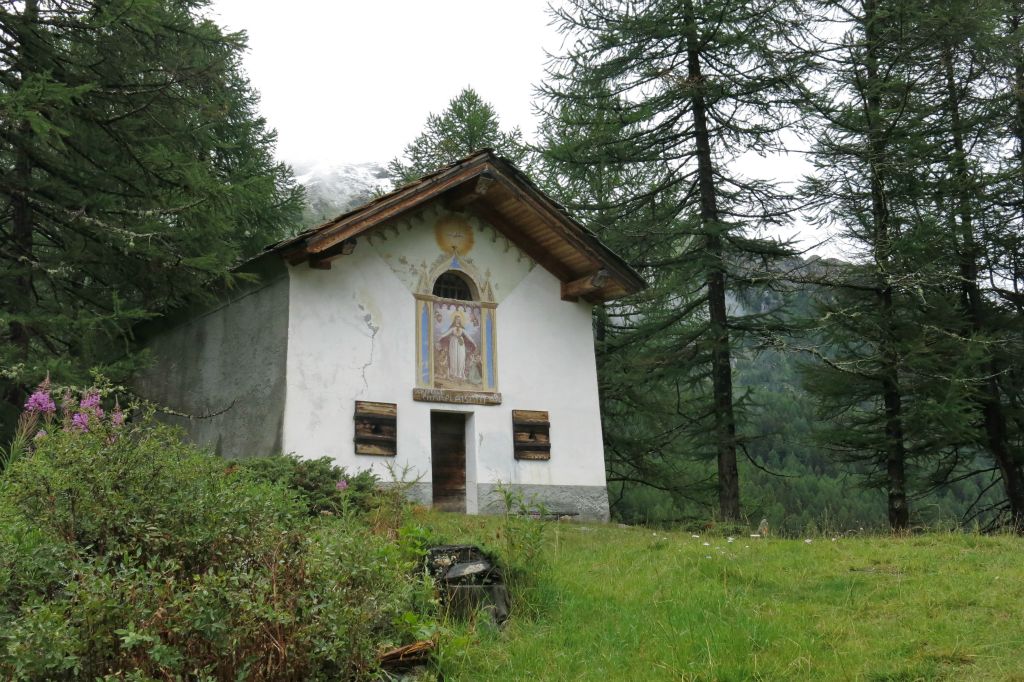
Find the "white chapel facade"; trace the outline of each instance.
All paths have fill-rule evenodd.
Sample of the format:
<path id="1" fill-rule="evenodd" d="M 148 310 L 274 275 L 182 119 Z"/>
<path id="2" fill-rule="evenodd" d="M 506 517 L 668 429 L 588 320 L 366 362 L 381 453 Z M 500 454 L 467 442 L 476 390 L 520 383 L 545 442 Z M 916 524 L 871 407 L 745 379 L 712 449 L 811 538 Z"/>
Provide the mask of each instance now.
<path id="1" fill-rule="evenodd" d="M 136 381 L 140 394 L 168 407 L 193 438 L 233 457 L 285 452 L 309 458 L 328 456 L 350 471 L 372 469 L 385 482 L 397 474 L 415 482 L 410 489 L 418 501 L 451 511 L 486 513 L 500 510 L 499 485 L 543 503 L 552 513 L 606 519 L 608 506 L 591 314 L 592 304 L 637 292 L 644 283 L 630 268 L 505 161 L 485 150 L 273 247 L 248 265 L 259 281 L 224 297 L 219 305 L 164 322 L 145 336 L 155 362 Z"/>

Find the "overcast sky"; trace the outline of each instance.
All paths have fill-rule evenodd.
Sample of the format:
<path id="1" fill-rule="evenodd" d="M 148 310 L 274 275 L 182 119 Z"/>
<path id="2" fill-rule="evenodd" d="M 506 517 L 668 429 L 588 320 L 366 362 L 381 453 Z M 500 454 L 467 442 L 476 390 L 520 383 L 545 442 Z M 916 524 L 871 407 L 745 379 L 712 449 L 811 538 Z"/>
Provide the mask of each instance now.
<path id="1" fill-rule="evenodd" d="M 213 17 L 224 27 L 249 33 L 249 52 L 244 62 L 252 85 L 261 93 L 263 113 L 279 134 L 278 157 L 292 163 L 319 161 L 332 163 L 387 162 L 421 131 L 428 113 L 439 112 L 466 86 L 472 86 L 499 114 L 503 127 L 518 125 L 531 140 L 536 125 L 531 108 L 533 89 L 544 76 L 545 51 L 560 52 L 561 38 L 550 24 L 546 0 L 468 0 L 367 2 L 300 0 L 270 3 L 247 0 L 214 0 Z"/>
<path id="2" fill-rule="evenodd" d="M 251 84 L 261 94 L 261 112 L 278 132 L 278 158 L 301 168 L 317 163 L 340 164 L 390 161 L 422 130 L 428 113 L 440 113 L 463 88 L 471 86 L 496 109 L 504 129 L 517 125 L 531 141 L 537 124 L 532 107 L 535 87 L 543 80 L 547 53 L 561 54 L 564 46 L 547 10 L 548 0 L 392 0 L 385 2 L 338 0 L 287 0 L 270 3 L 250 0 L 213 0 L 212 17 L 228 29 L 246 31 L 250 40 L 245 65 Z M 745 173 L 793 182 L 807 167 L 795 156 L 764 159 L 750 153 L 742 159 Z M 789 238 L 800 232 L 804 249 L 821 239 L 801 223 L 781 230 L 779 236 Z"/>

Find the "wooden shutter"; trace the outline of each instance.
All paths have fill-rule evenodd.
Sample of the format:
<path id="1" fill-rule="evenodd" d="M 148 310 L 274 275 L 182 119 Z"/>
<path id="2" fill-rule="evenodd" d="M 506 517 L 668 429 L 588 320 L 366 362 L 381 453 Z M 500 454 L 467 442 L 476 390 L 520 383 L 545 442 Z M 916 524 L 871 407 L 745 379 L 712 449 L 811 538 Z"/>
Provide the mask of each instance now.
<path id="1" fill-rule="evenodd" d="M 514 454 L 516 460 L 550 460 L 550 425 L 548 412 L 544 411 L 518 410 L 512 410 Z"/>
<path id="2" fill-rule="evenodd" d="M 362 401 L 356 401 L 354 418 L 355 422 L 355 454 L 360 455 L 393 456 L 397 455 L 397 405 L 392 403 L 385 403 Z"/>

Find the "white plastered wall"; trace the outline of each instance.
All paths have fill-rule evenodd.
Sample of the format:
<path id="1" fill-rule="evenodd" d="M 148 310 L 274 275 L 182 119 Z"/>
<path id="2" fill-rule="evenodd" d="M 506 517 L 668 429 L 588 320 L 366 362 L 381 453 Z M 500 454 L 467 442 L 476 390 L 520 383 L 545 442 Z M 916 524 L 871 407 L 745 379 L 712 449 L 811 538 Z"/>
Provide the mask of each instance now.
<path id="1" fill-rule="evenodd" d="M 311 458 L 328 455 L 351 471 L 370 468 L 388 481 L 387 465 L 430 483 L 430 411 L 467 412 L 467 511 L 474 513 L 483 502 L 476 499 L 476 482 L 569 486 L 605 486 L 605 476 L 590 307 L 560 300 L 560 281 L 541 267 L 533 267 L 504 294 L 497 308 L 497 371 L 502 404 L 493 406 L 417 402 L 411 398 L 415 379 L 415 300 L 407 284 L 378 252 L 361 241 L 353 254 L 336 260 L 331 270 L 317 270 L 301 265 L 290 268 L 287 393 L 283 434 L 283 450 Z M 391 458 L 354 455 L 354 402 L 358 399 L 398 404 L 398 456 Z M 552 448 L 550 461 L 516 461 L 512 453 L 512 409 L 549 411 Z M 500 260 L 511 256 L 500 244 L 481 239 L 472 254 L 479 270 L 500 271 Z M 428 262 L 440 252 L 418 253 L 437 246 L 410 234 L 408 260 Z M 402 239 L 389 242 L 388 253 L 402 253 Z"/>

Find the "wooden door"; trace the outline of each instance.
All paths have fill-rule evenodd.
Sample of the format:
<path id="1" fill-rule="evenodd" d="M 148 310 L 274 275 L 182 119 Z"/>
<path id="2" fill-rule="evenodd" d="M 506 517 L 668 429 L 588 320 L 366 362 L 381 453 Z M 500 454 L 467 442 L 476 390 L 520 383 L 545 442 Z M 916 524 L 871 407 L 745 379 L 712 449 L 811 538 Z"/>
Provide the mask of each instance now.
<path id="1" fill-rule="evenodd" d="M 466 446 L 465 441 L 466 421 L 465 414 L 436 412 L 431 412 L 431 440 L 433 507 L 438 510 L 466 513 Z"/>

